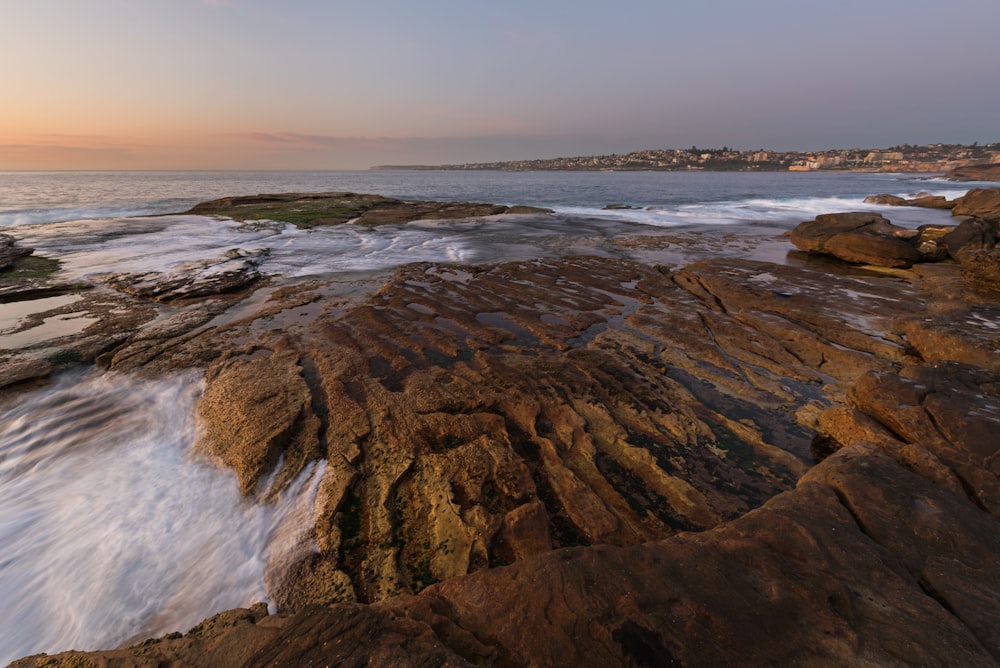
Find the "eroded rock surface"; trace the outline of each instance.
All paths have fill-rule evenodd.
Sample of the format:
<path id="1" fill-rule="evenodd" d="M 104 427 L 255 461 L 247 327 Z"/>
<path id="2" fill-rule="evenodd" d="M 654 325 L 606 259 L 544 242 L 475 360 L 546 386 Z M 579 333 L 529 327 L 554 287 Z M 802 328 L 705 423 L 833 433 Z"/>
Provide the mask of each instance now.
<path id="1" fill-rule="evenodd" d="M 696 262 L 676 271 L 638 262 L 584 256 L 480 266 L 416 264 L 403 267 L 372 296 L 344 296 L 321 282 L 283 287 L 255 314 L 214 326 L 163 321 L 144 338 L 136 336 L 102 358 L 114 368 L 205 366 L 207 387 L 197 409 L 206 435 L 201 446 L 236 470 L 244 493 L 264 497 L 288 484 L 314 458 L 328 460 L 316 505 L 315 548 L 271 582 L 279 614 L 266 616 L 260 607 L 223 613 L 186 633 L 84 658 L 75 653 L 26 659 L 19 665 L 68 665 L 90 659 L 124 665 L 483 665 L 996 665 L 1000 660 L 1000 526 L 1000 367 L 1000 306 L 988 291 L 971 292 L 966 263 L 919 264 L 911 271 L 873 271 L 799 253 L 784 265 L 726 258 Z M 850 232 L 871 224 L 896 234 L 886 220 L 830 221 Z"/>
<path id="2" fill-rule="evenodd" d="M 807 402 L 773 377 L 775 372 L 821 396 L 820 376 L 766 334 L 743 340 L 741 325 L 649 266 L 586 257 L 484 267 L 417 265 L 406 266 L 374 297 L 341 313 L 317 316 L 302 329 L 267 338 L 254 321 L 230 329 L 226 336 L 254 343 L 241 355 L 223 357 L 208 370 L 208 387 L 200 409 L 215 453 L 234 462 L 262 462 L 255 469 L 238 468 L 244 490 L 253 489 L 281 453 L 285 454 L 282 480 L 290 480 L 307 461 L 273 446 L 279 442 L 320 442 L 328 463 L 316 533 L 321 556 L 309 565 L 352 587 L 323 588 L 368 601 L 422 588 L 431 583 L 561 546 L 593 543 L 634 544 L 668 536 L 678 529 L 704 529 L 742 514 L 795 483 L 811 462 L 810 434 L 796 423 L 795 411 Z M 227 410 L 251 417 L 255 407 L 274 406 L 248 432 Z M 197 345 L 231 350 L 228 338 L 198 340 Z M 240 389 L 259 376 L 266 399 Z M 246 447 L 254 443 L 265 450 L 248 458 Z M 283 371 L 271 368 L 280 357 Z"/>
<path id="3" fill-rule="evenodd" d="M 950 367 L 942 373 L 925 366 L 914 381 L 934 376 L 937 390 L 923 395 L 925 407 L 892 417 L 892 425 L 879 426 L 882 413 L 853 409 L 886 434 L 878 444 L 855 439 L 802 476 L 795 489 L 779 495 L 757 510 L 714 529 L 628 547 L 600 546 L 556 551 L 434 585 L 415 596 L 398 597 L 375 605 L 344 604 L 305 608 L 292 615 L 265 617 L 251 611 L 234 611 L 187 634 L 102 654 L 99 659 L 137 666 L 170 660 L 217 666 L 318 664 L 497 665 L 948 665 L 995 666 L 1000 660 L 1000 630 L 995 613 L 1000 596 L 1000 546 L 996 516 L 984 511 L 966 489 L 933 478 L 953 473 L 949 460 L 968 466 L 995 458 L 999 444 L 952 432 L 919 433 L 930 406 L 928 397 L 965 388 L 987 393 L 987 403 L 950 402 L 960 425 L 968 417 L 1000 423 L 998 376 L 964 367 Z M 74 653 L 28 660 L 15 665 L 71 665 L 82 657 Z M 905 381 L 899 388 L 882 388 L 884 405 L 913 395 Z M 955 459 L 937 458 L 948 450 Z"/>

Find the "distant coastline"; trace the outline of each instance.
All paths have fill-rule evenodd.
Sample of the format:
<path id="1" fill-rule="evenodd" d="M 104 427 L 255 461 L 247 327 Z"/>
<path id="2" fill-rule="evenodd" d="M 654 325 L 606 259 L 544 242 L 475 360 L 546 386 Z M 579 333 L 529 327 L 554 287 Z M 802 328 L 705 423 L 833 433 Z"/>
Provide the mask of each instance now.
<path id="1" fill-rule="evenodd" d="M 687 149 L 652 149 L 620 154 L 477 163 L 430 165 L 380 165 L 369 168 L 373 170 L 483 170 L 506 171 L 843 171 L 866 172 L 941 173 L 968 167 L 1000 165 L 1000 141 L 985 145 L 935 144 L 916 146 L 907 144 L 883 149 L 859 148 L 804 152 L 758 150 L 710 149 L 693 146 Z"/>

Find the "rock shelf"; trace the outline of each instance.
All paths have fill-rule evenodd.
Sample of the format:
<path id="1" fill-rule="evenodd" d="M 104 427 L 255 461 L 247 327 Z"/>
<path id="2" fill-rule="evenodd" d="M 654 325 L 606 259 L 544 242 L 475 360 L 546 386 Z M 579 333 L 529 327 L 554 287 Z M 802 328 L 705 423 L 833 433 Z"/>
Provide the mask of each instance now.
<path id="1" fill-rule="evenodd" d="M 990 194 L 972 194 L 957 206 L 968 217 L 938 239 L 975 227 L 942 261 L 922 262 L 913 238 L 901 241 L 919 256 L 898 269 L 873 268 L 867 256 L 842 262 L 800 253 L 792 264 L 719 257 L 678 267 L 586 255 L 477 266 L 423 263 L 402 266 L 374 293 L 344 295 L 320 280 L 282 286 L 256 311 L 241 319 L 206 328 L 212 314 L 138 330 L 97 357 L 107 368 L 155 373 L 194 366 L 205 369 L 206 389 L 197 407 L 206 434 L 199 446 L 235 470 L 244 494 L 266 501 L 316 458 L 328 460 L 316 507 L 315 550 L 291 565 L 272 585 L 273 616 L 263 605 L 221 613 L 187 632 L 86 656 L 74 652 L 23 659 L 16 666 L 177 664 L 216 666 L 337 664 L 346 665 L 996 665 L 1000 660 L 1000 368 L 1000 306 L 988 266 L 997 242 Z M 889 222 L 855 216 L 846 228 L 875 225 L 883 238 L 901 239 Z"/>

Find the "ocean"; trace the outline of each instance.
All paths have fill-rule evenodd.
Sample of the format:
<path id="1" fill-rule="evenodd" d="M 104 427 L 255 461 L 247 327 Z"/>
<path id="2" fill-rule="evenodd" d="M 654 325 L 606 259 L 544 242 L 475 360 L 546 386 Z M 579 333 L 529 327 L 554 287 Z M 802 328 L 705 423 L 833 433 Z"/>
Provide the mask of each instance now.
<path id="1" fill-rule="evenodd" d="M 0 226 L 181 212 L 201 201 L 227 196 L 282 192 L 350 191 L 410 199 L 475 201 L 548 207 L 566 214 L 592 214 L 661 226 L 716 224 L 746 220 L 795 219 L 858 206 L 866 195 L 885 193 L 911 196 L 921 191 L 953 197 L 964 193 L 970 185 L 912 175 L 872 173 L 838 173 L 616 172 L 400 171 L 144 172 L 0 172 Z M 640 208 L 612 213 L 601 211 L 606 204 L 624 204 Z"/>
<path id="2" fill-rule="evenodd" d="M 402 263 L 418 261 L 480 263 L 572 252 L 617 252 L 600 243 L 618 235 L 698 234 L 728 230 L 771 237 L 782 255 L 788 246 L 779 233 L 822 212 L 876 209 L 903 226 L 948 221 L 948 211 L 866 206 L 864 196 L 883 193 L 912 196 L 921 191 L 954 198 L 977 185 L 891 174 L 806 173 L 494 172 L 373 171 L 369 172 L 0 172 L 0 231 L 62 262 L 61 277 L 72 281 L 111 271 L 169 271 L 172 266 L 213 257 L 235 247 L 270 251 L 261 269 L 274 280 L 388 270 Z M 192 454 L 197 431 L 193 407 L 202 385 L 196 373 L 151 380 L 80 367 L 57 377 L 51 386 L 24 395 L 0 412 L 0 599 L 0 665 L 28 653 L 105 648 L 190 627 L 212 613 L 266 599 L 266 572 L 309 533 L 311 504 L 321 467 L 309 471 L 277 502 L 263 507 L 241 499 L 233 473 Z M 241 226 L 229 221 L 180 214 L 196 203 L 223 196 L 295 191 L 344 191 L 374 193 L 408 199 L 459 200 L 549 207 L 556 216 L 466 221 L 442 221 L 364 229 L 348 225 L 302 231 L 284 224 Z M 0 350 L 42 343 L 22 331 L 12 338 L 25 303 L 0 303 Z M 635 208 L 604 210 L 611 203 Z"/>

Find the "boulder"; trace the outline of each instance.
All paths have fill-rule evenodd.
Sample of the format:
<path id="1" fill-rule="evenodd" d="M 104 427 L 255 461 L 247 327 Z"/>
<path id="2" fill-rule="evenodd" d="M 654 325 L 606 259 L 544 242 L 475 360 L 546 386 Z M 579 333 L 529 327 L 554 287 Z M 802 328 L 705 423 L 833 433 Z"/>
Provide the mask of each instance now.
<path id="1" fill-rule="evenodd" d="M 955 200 L 955 205 L 952 210 L 954 216 L 965 215 L 996 221 L 1000 220 L 1000 188 L 992 188 L 990 189 L 972 189 L 966 195 Z"/>
<path id="2" fill-rule="evenodd" d="M 908 206 L 928 208 L 949 209 L 953 207 L 955 202 L 947 200 L 944 196 L 935 196 L 925 192 L 920 192 L 915 197 L 908 199 L 888 194 L 884 194 L 869 196 L 864 199 L 864 203 L 885 206 Z"/>
<path id="3" fill-rule="evenodd" d="M 996 221 L 974 218 L 970 218 L 963 221 L 956 227 L 941 237 L 940 241 L 947 249 L 950 256 L 955 259 L 961 261 L 964 254 L 974 251 L 989 250 L 995 247 L 1000 226 Z"/>
<path id="4" fill-rule="evenodd" d="M 904 206 L 908 203 L 906 199 L 898 196 L 886 194 L 868 196 L 864 199 L 864 203 L 883 206 Z"/>
<path id="5" fill-rule="evenodd" d="M 907 200 L 906 204 L 910 206 L 926 208 L 943 209 L 949 209 L 954 206 L 954 202 L 948 200 L 942 196 L 924 195 L 913 199 Z"/>
<path id="6" fill-rule="evenodd" d="M 954 226 L 928 225 L 918 227 L 918 234 L 914 241 L 915 246 L 921 255 L 924 262 L 938 262 L 949 258 L 949 253 L 943 239 L 946 235 L 954 230 Z"/>
<path id="7" fill-rule="evenodd" d="M 896 226 L 879 214 L 867 212 L 838 213 L 817 216 L 815 220 L 802 223 L 793 230 L 790 237 L 793 244 L 801 250 L 815 254 L 828 254 L 850 263 L 865 264 L 888 267 L 906 268 L 923 258 L 913 243 L 919 232 Z"/>
<path id="8" fill-rule="evenodd" d="M 905 268 L 922 259 L 920 252 L 911 244 L 898 238 L 858 232 L 851 232 L 835 235 L 825 243 L 825 252 L 847 262 L 897 268 Z"/>

